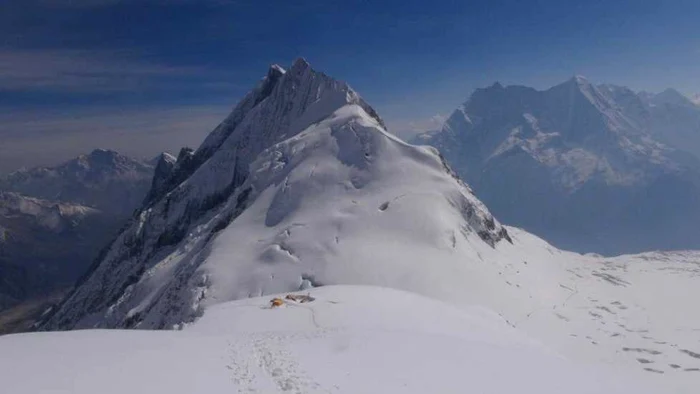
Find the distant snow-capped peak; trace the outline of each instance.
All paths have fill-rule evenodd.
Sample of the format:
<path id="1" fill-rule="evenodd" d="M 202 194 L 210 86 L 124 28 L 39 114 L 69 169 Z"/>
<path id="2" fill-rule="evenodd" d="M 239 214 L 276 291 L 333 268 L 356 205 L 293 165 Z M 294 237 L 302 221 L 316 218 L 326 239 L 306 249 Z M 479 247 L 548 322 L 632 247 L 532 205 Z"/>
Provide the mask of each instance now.
<path id="1" fill-rule="evenodd" d="M 684 217 L 684 226 L 693 223 L 692 215 L 700 214 L 692 202 L 700 193 L 696 180 L 700 173 L 700 109 L 673 88 L 659 93 L 637 93 L 628 88 L 614 85 L 595 85 L 580 76 L 576 76 L 544 91 L 524 86 L 503 86 L 499 84 L 476 90 L 448 119 L 441 131 L 421 135 L 414 142 L 436 146 L 460 175 L 470 183 L 493 211 L 504 220 L 533 231 L 560 245 L 582 250 L 619 253 L 643 250 L 653 241 L 656 247 L 668 249 L 672 244 L 690 248 L 697 244 L 680 229 L 679 222 L 672 224 L 666 217 Z M 686 207 L 667 201 L 668 212 L 653 210 L 660 223 L 668 226 L 661 238 L 656 227 L 641 231 L 638 224 L 622 225 L 634 221 L 630 206 L 636 205 L 639 212 L 648 211 L 654 201 L 666 201 L 668 194 L 650 190 L 670 190 L 677 186 L 688 199 Z M 578 214 L 582 209 L 576 198 L 584 195 L 585 201 L 600 200 L 599 206 L 611 207 L 623 199 L 630 200 L 613 209 L 621 219 L 615 221 L 620 227 L 610 233 L 627 234 L 635 231 L 651 240 L 637 241 L 635 237 L 597 235 L 601 228 L 610 228 L 610 214 Z M 587 223 L 591 230 L 572 223 Z"/>
<path id="2" fill-rule="evenodd" d="M 18 215 L 25 219 L 31 219 L 30 222 L 35 223 L 44 228 L 54 231 L 59 231 L 70 226 L 71 222 L 77 220 L 81 220 L 87 216 L 99 214 L 99 211 L 92 208 L 74 204 L 50 201 L 24 196 L 16 193 L 0 191 L 0 216 L 7 218 L 15 217 Z"/>
<path id="3" fill-rule="evenodd" d="M 48 200 L 53 200 L 89 206 L 110 214 L 121 216 L 128 216 L 139 206 L 151 183 L 154 167 L 146 162 L 130 158 L 112 150 L 96 149 L 88 154 L 81 155 L 57 166 L 49 167 L 40 167 L 18 170 L 0 179 L 0 189 Z"/>

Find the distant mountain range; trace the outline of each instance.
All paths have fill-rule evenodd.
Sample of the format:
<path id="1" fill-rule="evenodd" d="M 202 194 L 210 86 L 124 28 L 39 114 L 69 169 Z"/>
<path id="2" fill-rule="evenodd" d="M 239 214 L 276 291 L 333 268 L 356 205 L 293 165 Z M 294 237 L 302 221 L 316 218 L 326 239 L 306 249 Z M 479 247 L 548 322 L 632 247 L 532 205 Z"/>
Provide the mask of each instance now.
<path id="1" fill-rule="evenodd" d="M 609 85 L 594 85 L 579 76 L 544 91 L 522 86 L 503 86 L 497 83 L 487 88 L 477 89 L 465 103 L 452 113 L 441 130 L 420 135 L 413 142 L 436 146 L 457 173 L 472 186 L 477 194 L 502 221 L 536 233 L 561 248 L 585 252 L 616 254 L 661 249 L 700 248 L 697 225 L 700 221 L 700 108 L 675 90 L 669 89 L 657 94 L 638 93 L 624 87 Z"/>
<path id="2" fill-rule="evenodd" d="M 0 269 L 3 273 L 0 282 L 0 311 L 23 301 L 48 294 L 58 289 L 69 287 L 84 272 L 100 250 L 140 205 L 150 187 L 154 169 L 152 165 L 128 158 L 113 151 L 96 150 L 89 154 L 80 156 L 56 167 L 44 167 L 17 171 L 0 180 Z"/>
<path id="3" fill-rule="evenodd" d="M 74 203 L 98 209 L 104 213 L 117 216 L 130 216 L 135 208 L 139 207 L 150 186 L 154 164 L 130 158 L 110 150 L 96 149 L 89 154 L 80 156 L 56 167 L 40 167 L 16 171 L 0 179 L 0 190 L 11 191 L 48 200 Z"/>

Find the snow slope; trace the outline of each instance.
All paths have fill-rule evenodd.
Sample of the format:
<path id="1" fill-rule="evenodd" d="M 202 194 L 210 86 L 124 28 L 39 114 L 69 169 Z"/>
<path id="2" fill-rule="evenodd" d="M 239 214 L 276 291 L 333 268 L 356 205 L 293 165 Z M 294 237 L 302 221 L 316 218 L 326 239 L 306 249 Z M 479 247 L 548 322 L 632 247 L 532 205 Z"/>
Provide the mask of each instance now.
<path id="1" fill-rule="evenodd" d="M 465 184 L 457 178 L 434 148 L 412 146 L 387 133 L 375 112 L 345 84 L 313 70 L 304 60 L 298 60 L 286 73 L 276 66 L 195 152 L 182 151 L 161 189 L 106 251 L 73 293 L 48 314 L 42 329 L 105 328 L 179 328 L 209 314 L 217 305 L 233 300 L 330 285 L 373 285 L 410 291 L 464 307 L 475 305 L 497 312 L 508 323 L 575 361 L 631 368 L 660 379 L 666 387 L 697 388 L 700 364 L 696 327 L 700 326 L 700 312 L 692 306 L 697 293 L 699 255 L 695 253 L 661 253 L 608 259 L 560 251 L 531 234 L 499 224 Z"/>
<path id="2" fill-rule="evenodd" d="M 413 294 L 390 289 L 353 286 L 330 286 L 309 291 L 316 301 L 304 304 L 289 302 L 282 307 L 270 309 L 267 296 L 222 304 L 210 309 L 202 319 L 181 331 L 150 331 L 92 330 L 63 333 L 38 333 L 0 337 L 0 354 L 13 357 L 0 357 L 0 378 L 5 392 L 16 394 L 48 392 L 77 394 L 110 393 L 269 393 L 280 392 L 303 393 L 484 393 L 591 394 L 598 393 L 637 394 L 654 393 L 652 377 L 624 370 L 606 370 L 567 361 L 507 326 L 497 316 L 478 308 L 461 309 Z"/>

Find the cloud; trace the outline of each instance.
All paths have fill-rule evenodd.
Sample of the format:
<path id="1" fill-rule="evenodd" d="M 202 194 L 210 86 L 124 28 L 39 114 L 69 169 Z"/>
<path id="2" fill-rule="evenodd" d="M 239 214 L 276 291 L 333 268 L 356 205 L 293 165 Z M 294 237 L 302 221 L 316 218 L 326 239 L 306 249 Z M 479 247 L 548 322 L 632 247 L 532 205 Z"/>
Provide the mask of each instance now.
<path id="1" fill-rule="evenodd" d="M 112 51 L 94 51 L 58 49 L 48 50 L 0 50 L 0 91 L 16 91 L 41 90 L 79 92 L 104 92 L 136 90 L 165 79 L 173 79 L 208 75 L 204 70 L 193 67 L 180 67 L 152 64 L 134 59 L 128 52 Z"/>
<path id="2" fill-rule="evenodd" d="M 0 174 L 24 167 L 55 164 L 97 148 L 109 148 L 136 157 L 151 157 L 163 151 L 177 152 L 183 146 L 197 147 L 205 137 L 232 109 L 228 106 L 213 106 L 191 106 L 136 109 L 122 109 L 117 111 L 113 108 L 95 109 L 80 109 L 72 111 L 26 111 L 18 110 L 0 115 Z"/>

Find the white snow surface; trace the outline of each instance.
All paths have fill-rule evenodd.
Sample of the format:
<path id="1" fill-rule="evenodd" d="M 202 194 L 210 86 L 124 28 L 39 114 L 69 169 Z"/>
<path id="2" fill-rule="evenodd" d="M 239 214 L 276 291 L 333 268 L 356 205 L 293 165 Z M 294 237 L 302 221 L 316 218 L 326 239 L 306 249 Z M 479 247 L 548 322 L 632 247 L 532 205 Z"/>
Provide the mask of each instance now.
<path id="1" fill-rule="evenodd" d="M 226 303 L 210 308 L 202 319 L 181 331 L 158 331 L 89 330 L 60 333 L 23 334 L 0 337 L 0 354 L 13 357 L 0 357 L 0 375 L 4 392 L 16 394 L 54 393 L 88 394 L 157 393 L 387 393 L 449 393 L 624 394 L 655 393 L 653 377 L 626 370 L 604 370 L 564 359 L 504 324 L 497 316 L 479 308 L 462 309 L 410 293 L 384 288 L 353 286 L 330 286 L 309 291 L 315 301 L 302 304 L 289 301 L 280 307 L 270 309 L 267 296 Z"/>
<path id="2" fill-rule="evenodd" d="M 441 298 L 456 296 L 454 288 L 467 285 L 462 278 L 470 276 L 458 260 L 467 256 L 454 251 L 459 242 L 475 258 L 472 243 L 491 249 L 476 233 L 487 230 L 485 223 L 490 216 L 480 202 L 447 173 L 438 156 L 429 149 L 410 146 L 388 134 L 358 106 L 346 106 L 337 111 L 334 115 L 297 136 L 266 151 L 251 166 L 251 182 L 254 188 L 262 191 L 253 204 L 213 241 L 211 254 L 200 270 L 212 281 L 204 304 L 300 288 L 305 277 L 320 283 L 359 283 L 402 287 Z M 461 285 L 445 283 L 446 277 L 460 278 Z M 464 213 L 470 206 L 472 210 L 471 217 Z"/>

